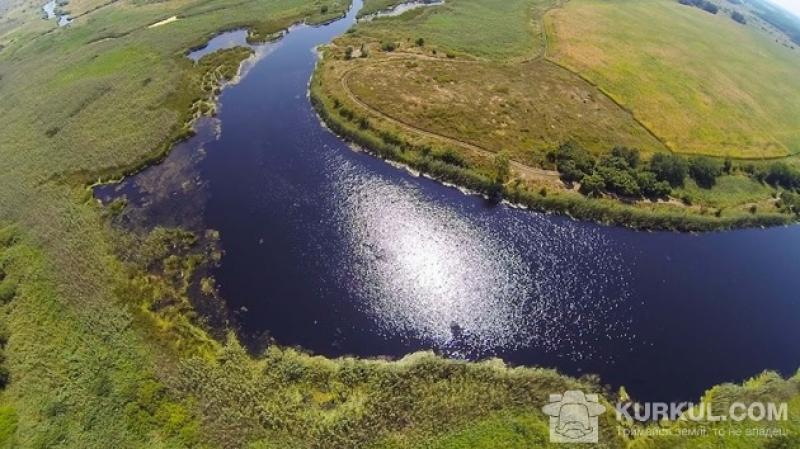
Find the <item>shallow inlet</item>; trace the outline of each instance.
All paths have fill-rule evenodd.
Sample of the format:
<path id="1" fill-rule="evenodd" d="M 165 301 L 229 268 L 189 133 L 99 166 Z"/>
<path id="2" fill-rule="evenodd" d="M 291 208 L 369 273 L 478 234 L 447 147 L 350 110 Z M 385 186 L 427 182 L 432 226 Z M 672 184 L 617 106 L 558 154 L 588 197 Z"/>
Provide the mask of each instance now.
<path id="1" fill-rule="evenodd" d="M 398 4 L 385 10 L 380 11 L 360 17 L 357 21 L 369 21 L 379 17 L 392 17 L 400 15 L 408 11 L 424 7 L 437 6 L 445 4 L 444 0 L 418 0 L 414 1 L 410 1 Z"/>
<path id="2" fill-rule="evenodd" d="M 249 47 L 250 46 L 247 42 L 247 30 L 243 29 L 239 29 L 231 31 L 225 32 L 218 35 L 209 40 L 204 46 L 188 53 L 187 57 L 193 61 L 197 61 L 206 55 L 220 50 L 227 49 L 239 46 Z"/>
<path id="3" fill-rule="evenodd" d="M 643 400 L 696 399 L 708 386 L 727 381 L 740 381 L 767 368 L 793 374 L 800 365 L 800 263 L 800 227 L 703 234 L 646 233 L 595 225 L 485 202 L 352 149 L 321 125 L 307 98 L 307 84 L 316 63 L 314 48 L 342 33 L 355 22 L 358 0 L 346 17 L 325 26 L 295 26 L 279 41 L 259 47 L 242 81 L 223 90 L 219 118 L 200 121 L 198 136 L 177 146 L 166 161 L 118 184 L 98 187 L 96 195 L 106 200 L 124 194 L 154 223 L 210 227 L 220 231 L 226 255 L 216 277 L 247 338 L 267 332 L 282 345 L 298 345 L 324 355 L 394 356 L 429 348 L 454 357 L 479 358 L 499 355 L 510 363 L 554 367 L 568 374 L 598 373 L 611 386 L 625 385 L 634 396 Z"/>
<path id="4" fill-rule="evenodd" d="M 45 18 L 49 20 L 54 18 L 57 22 L 58 26 L 66 26 L 72 22 L 72 18 L 68 15 L 64 14 L 62 15 L 56 14 L 56 9 L 58 5 L 56 0 L 51 0 L 43 6 L 42 9 L 45 15 Z"/>

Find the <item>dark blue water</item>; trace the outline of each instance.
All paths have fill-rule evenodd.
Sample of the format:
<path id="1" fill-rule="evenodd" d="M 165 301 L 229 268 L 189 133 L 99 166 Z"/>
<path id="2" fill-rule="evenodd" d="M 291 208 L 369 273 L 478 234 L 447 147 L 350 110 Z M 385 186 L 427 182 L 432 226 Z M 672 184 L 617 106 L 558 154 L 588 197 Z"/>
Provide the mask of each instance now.
<path id="1" fill-rule="evenodd" d="M 768 368 L 792 375 L 800 366 L 800 227 L 739 231 L 701 235 L 633 232 L 495 205 L 411 173 L 349 147 L 320 124 L 307 98 L 307 84 L 317 59 L 313 49 L 345 31 L 354 21 L 355 9 L 346 18 L 323 27 L 295 27 L 281 41 L 260 48 L 241 82 L 222 91 L 219 120 L 199 123 L 200 135 L 176 148 L 166 162 L 118 185 L 98 188 L 100 198 L 126 193 L 155 220 L 170 225 L 202 220 L 202 226 L 220 230 L 225 254 L 216 278 L 247 339 L 266 332 L 282 345 L 298 345 L 322 355 L 398 356 L 421 349 L 433 349 L 453 357 L 501 357 L 509 363 L 553 367 L 570 374 L 596 373 L 612 387 L 624 385 L 635 397 L 645 400 L 696 399 L 705 389 L 717 383 L 743 380 Z"/>

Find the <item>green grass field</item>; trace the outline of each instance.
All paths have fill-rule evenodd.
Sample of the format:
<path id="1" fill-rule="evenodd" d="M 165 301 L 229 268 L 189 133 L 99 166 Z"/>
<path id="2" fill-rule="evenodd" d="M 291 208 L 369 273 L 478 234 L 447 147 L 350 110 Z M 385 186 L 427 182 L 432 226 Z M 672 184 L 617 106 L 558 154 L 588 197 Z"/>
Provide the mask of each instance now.
<path id="1" fill-rule="evenodd" d="M 534 57 L 542 50 L 541 34 L 542 30 L 541 22 L 533 19 L 538 11 L 549 7 L 553 0 L 491 0 L 485 1 L 463 0 L 451 0 L 442 5 L 426 8 L 418 8 L 403 15 L 402 19 L 384 18 L 361 24 L 358 29 L 363 34 L 381 40 L 413 41 L 420 37 L 424 38 L 429 44 L 445 52 L 495 60 L 512 59 L 526 59 Z"/>
<path id="2" fill-rule="evenodd" d="M 776 43 L 754 25 L 743 26 L 735 22 L 726 14 L 711 15 L 697 8 L 686 7 L 669 0 L 574 0 L 548 13 L 549 57 L 580 73 L 633 112 L 635 116 L 676 152 L 742 158 L 764 158 L 786 156 L 800 151 L 800 77 L 800 52 Z"/>

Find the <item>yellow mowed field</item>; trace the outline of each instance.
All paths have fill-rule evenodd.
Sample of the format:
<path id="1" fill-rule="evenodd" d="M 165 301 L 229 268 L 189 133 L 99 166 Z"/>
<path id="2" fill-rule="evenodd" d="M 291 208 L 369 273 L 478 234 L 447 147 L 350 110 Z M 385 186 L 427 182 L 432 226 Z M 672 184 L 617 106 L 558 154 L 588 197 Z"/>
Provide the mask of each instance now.
<path id="1" fill-rule="evenodd" d="M 664 147 L 627 113 L 595 88 L 570 72 L 547 61 L 539 60 L 510 65 L 415 58 L 393 58 L 375 63 L 363 63 L 343 78 L 345 88 L 362 102 L 394 119 L 434 133 L 465 141 L 495 152 L 507 150 L 516 161 L 539 166 L 546 152 L 568 141 L 576 142 L 597 153 L 607 152 L 616 145 L 636 147 L 648 152 L 663 151 Z"/>
<path id="2" fill-rule="evenodd" d="M 800 152 L 800 52 L 777 44 L 753 25 L 740 25 L 722 11 L 716 15 L 669 0 L 573 0 L 547 13 L 548 57 L 562 65 L 579 73 L 633 113 L 635 117 L 676 152 L 740 158 L 775 158 Z"/>

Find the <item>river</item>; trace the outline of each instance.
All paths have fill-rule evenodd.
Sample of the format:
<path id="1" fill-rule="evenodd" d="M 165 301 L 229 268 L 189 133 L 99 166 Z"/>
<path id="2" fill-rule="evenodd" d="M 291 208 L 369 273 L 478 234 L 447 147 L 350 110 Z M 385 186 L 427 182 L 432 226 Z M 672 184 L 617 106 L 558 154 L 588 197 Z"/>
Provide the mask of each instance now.
<path id="1" fill-rule="evenodd" d="M 297 345 L 322 355 L 395 356 L 430 348 L 448 356 L 475 359 L 498 356 L 513 364 L 552 367 L 570 375 L 596 374 L 613 387 L 623 385 L 639 400 L 696 399 L 705 389 L 717 383 L 743 380 L 768 368 L 792 375 L 800 366 L 800 227 L 703 234 L 649 233 L 599 225 L 497 205 L 414 174 L 352 148 L 321 125 L 307 97 L 307 86 L 316 62 L 315 46 L 327 43 L 355 23 L 359 0 L 345 18 L 323 26 L 294 26 L 281 40 L 258 47 L 238 83 L 222 90 L 219 117 L 198 122 L 198 136 L 178 145 L 165 162 L 117 184 L 98 187 L 95 194 L 104 200 L 124 194 L 153 221 L 167 225 L 198 224 L 221 231 L 225 257 L 215 276 L 247 339 L 268 332 L 281 345 Z M 215 44 L 244 38 L 224 36 Z"/>

